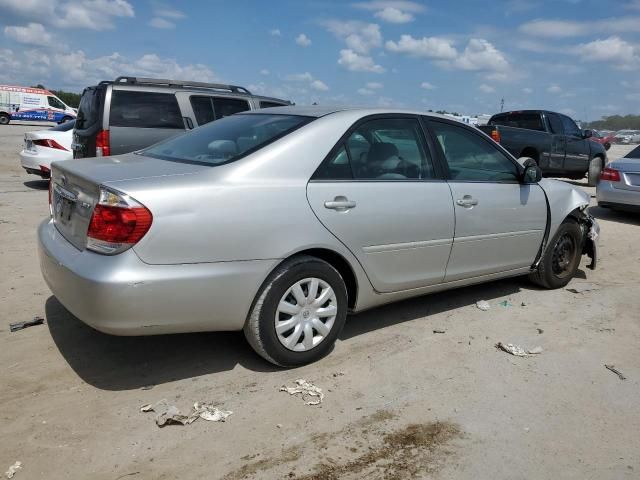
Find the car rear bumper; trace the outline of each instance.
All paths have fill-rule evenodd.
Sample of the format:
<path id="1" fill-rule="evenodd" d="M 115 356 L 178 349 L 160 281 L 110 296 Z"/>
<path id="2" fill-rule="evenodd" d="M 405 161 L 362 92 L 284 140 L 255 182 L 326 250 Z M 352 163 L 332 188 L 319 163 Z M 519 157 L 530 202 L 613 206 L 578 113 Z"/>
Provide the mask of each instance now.
<path id="1" fill-rule="evenodd" d="M 241 330 L 258 289 L 278 260 L 267 260 L 170 265 L 146 265 L 131 249 L 114 256 L 105 256 L 89 251 L 80 251 L 70 244 L 57 230 L 51 221 L 46 220 L 39 226 L 38 237 L 40 266 L 44 279 L 55 296 L 76 317 L 99 331 L 117 335 L 141 335 L 206 331 Z"/>
<path id="2" fill-rule="evenodd" d="M 613 187 L 613 182 L 607 181 L 600 181 L 597 185 L 596 194 L 598 205 L 606 207 L 609 206 L 640 208 L 640 191 L 628 190 Z"/>

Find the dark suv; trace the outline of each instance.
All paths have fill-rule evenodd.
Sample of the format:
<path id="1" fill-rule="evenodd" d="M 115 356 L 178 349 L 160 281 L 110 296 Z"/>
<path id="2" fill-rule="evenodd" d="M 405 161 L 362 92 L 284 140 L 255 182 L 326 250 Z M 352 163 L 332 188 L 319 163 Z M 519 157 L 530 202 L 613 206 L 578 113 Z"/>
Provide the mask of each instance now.
<path id="1" fill-rule="evenodd" d="M 271 107 L 291 105 L 287 100 L 252 95 L 246 88 L 232 85 L 133 77 L 119 77 L 114 81 L 104 81 L 83 90 L 74 131 L 72 147 L 74 158 L 116 155 L 138 150 L 185 131 L 226 116 L 243 111 Z"/>

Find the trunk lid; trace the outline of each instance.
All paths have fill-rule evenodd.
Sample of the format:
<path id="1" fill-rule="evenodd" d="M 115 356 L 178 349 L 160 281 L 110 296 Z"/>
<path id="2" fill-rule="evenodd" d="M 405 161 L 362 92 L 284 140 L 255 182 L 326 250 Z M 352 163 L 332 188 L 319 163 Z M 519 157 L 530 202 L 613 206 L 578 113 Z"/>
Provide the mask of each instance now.
<path id="1" fill-rule="evenodd" d="M 210 171 L 210 167 L 204 165 L 173 162 L 135 154 L 129 154 L 116 157 L 99 157 L 80 161 L 72 160 L 53 163 L 51 177 L 51 207 L 53 222 L 59 232 L 72 244 L 80 250 L 84 250 L 86 246 L 87 232 L 93 211 L 100 195 L 100 186 L 109 184 L 112 188 L 118 189 L 117 182 L 126 180 L 143 179 L 150 181 L 156 178 L 179 175 L 188 175 Z M 130 193 L 135 199 L 135 193 L 123 192 Z"/>
<path id="2" fill-rule="evenodd" d="M 620 171 L 621 181 L 613 183 L 614 188 L 624 190 L 640 191 L 640 159 L 623 158 L 610 163 L 606 166 Z"/>

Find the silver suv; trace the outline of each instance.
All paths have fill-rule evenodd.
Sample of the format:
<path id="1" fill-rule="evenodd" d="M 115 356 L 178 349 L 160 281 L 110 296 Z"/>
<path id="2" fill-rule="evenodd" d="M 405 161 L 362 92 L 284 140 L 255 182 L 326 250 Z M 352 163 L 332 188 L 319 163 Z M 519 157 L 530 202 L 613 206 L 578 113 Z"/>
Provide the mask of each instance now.
<path id="1" fill-rule="evenodd" d="M 73 134 L 72 150 L 74 158 L 80 158 L 115 155 L 132 152 L 212 121 L 239 112 L 264 108 L 291 105 L 291 101 L 252 95 L 245 87 L 231 85 L 122 76 L 113 81 L 104 81 L 95 86 L 87 87 L 83 92 L 79 106 L 77 120 Z"/>

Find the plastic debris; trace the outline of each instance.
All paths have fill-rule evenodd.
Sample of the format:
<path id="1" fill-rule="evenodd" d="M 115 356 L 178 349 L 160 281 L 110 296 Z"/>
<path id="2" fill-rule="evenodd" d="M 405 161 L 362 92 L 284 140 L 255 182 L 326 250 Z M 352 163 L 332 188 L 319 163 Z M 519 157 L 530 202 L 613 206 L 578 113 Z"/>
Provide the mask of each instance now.
<path id="1" fill-rule="evenodd" d="M 618 376 L 620 380 L 626 380 L 626 378 L 620 371 L 616 369 L 614 365 L 608 365 L 606 364 L 603 366 Z"/>
<path id="2" fill-rule="evenodd" d="M 510 344 L 505 344 L 502 342 L 496 343 L 496 348 L 497 348 L 515 356 L 525 357 L 531 355 L 537 355 L 543 353 L 543 348 L 539 346 L 533 348 L 528 350 L 519 345 Z"/>
<path id="3" fill-rule="evenodd" d="M 508 308 L 514 306 L 508 300 L 504 300 L 504 301 L 499 302 L 499 305 L 505 308 Z"/>
<path id="4" fill-rule="evenodd" d="M 433 332 L 435 334 L 445 334 L 446 332 L 445 330 L 441 329 L 434 329 Z"/>
<path id="5" fill-rule="evenodd" d="M 490 303 L 484 300 L 479 300 L 481 301 L 476 302 L 476 307 L 481 310 L 484 311 L 486 311 L 490 309 Z"/>
<path id="6" fill-rule="evenodd" d="M 279 391 L 284 391 L 292 395 L 296 395 L 300 394 L 301 398 L 304 400 L 306 405 L 317 405 L 321 404 L 324 398 L 324 395 L 321 389 L 305 379 L 299 379 L 295 381 L 297 387 L 290 387 L 282 386 Z M 317 400 L 310 400 L 310 398 L 317 398 Z"/>
<path id="7" fill-rule="evenodd" d="M 182 414 L 176 406 L 170 405 L 166 399 L 162 399 L 154 404 L 149 404 L 143 405 L 140 409 L 141 412 L 156 412 L 155 422 L 160 427 L 170 424 L 176 424 L 187 425 L 192 423 L 199 418 L 209 421 L 220 422 L 224 422 L 233 412 L 220 409 L 209 404 L 196 402 L 188 415 Z"/>
<path id="8" fill-rule="evenodd" d="M 586 282 L 582 283 L 577 283 L 572 286 L 573 287 L 567 288 L 566 289 L 567 291 L 578 294 L 596 290 L 598 290 L 601 288 L 599 286 L 591 283 L 587 283 Z"/>
<path id="9" fill-rule="evenodd" d="M 14 477 L 18 470 L 22 469 L 22 462 L 18 461 L 16 461 L 13 465 L 9 467 L 9 468 L 5 473 L 6 478 L 10 479 Z"/>
<path id="10" fill-rule="evenodd" d="M 44 318 L 37 316 L 30 321 L 18 322 L 10 324 L 10 332 L 14 332 L 30 327 L 40 325 L 44 323 Z"/>

